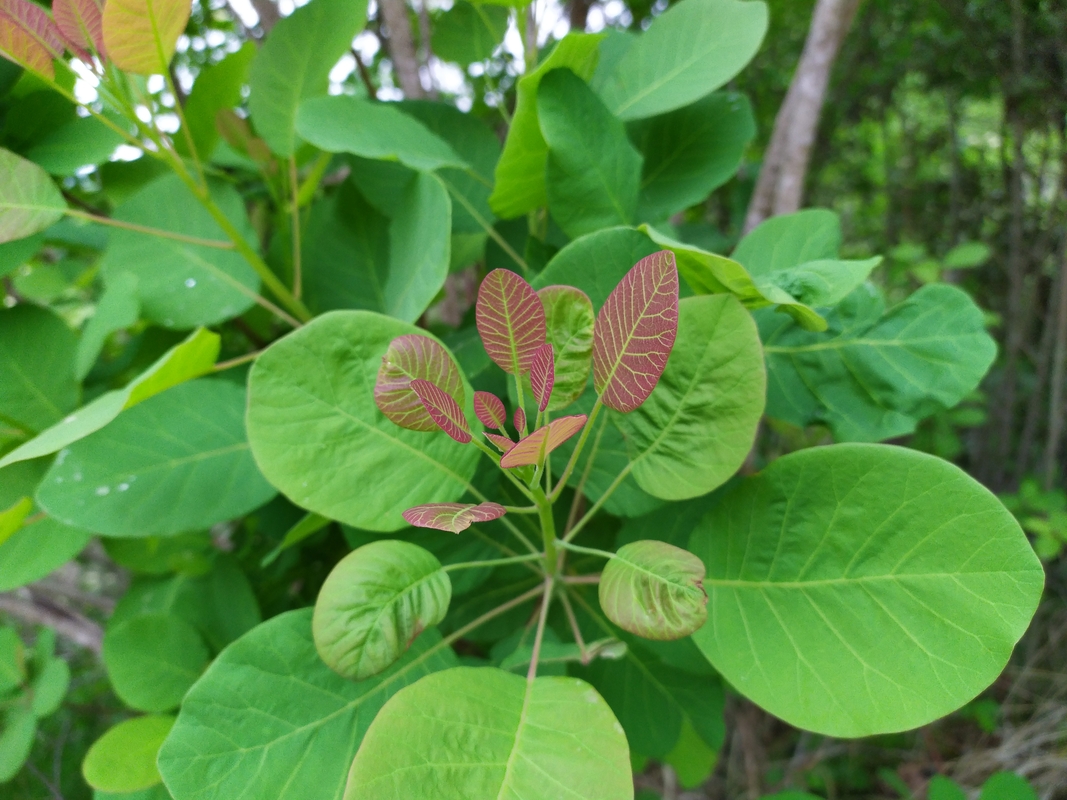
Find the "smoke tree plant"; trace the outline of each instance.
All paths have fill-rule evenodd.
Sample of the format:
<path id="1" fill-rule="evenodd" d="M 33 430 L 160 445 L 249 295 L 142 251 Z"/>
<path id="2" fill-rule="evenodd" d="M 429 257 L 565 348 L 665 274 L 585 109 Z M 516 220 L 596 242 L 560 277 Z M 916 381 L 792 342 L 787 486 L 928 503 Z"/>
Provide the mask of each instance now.
<path id="1" fill-rule="evenodd" d="M 732 246 L 703 222 L 678 224 L 736 172 L 756 128 L 746 98 L 722 89 L 755 55 L 768 26 L 765 4 L 748 0 L 680 0 L 638 35 L 570 33 L 514 69 L 514 111 L 498 107 L 503 146 L 485 120 L 444 101 L 380 102 L 356 79 L 331 88 L 329 74 L 367 22 L 362 0 L 312 0 L 277 23 L 260 48 L 247 43 L 201 69 L 184 99 L 169 69 L 193 8 L 187 0 L 55 0 L 50 12 L 28 0 L 8 0 L 0 12 L 0 53 L 20 67 L 0 97 L 0 265 L 9 305 L 0 311 L 0 591 L 32 583 L 78 555 L 93 538 L 134 578 L 107 622 L 101 655 L 116 701 L 131 712 L 88 750 L 82 774 L 99 796 L 185 800 L 566 797 L 587 800 L 632 798 L 632 769 L 652 759 L 673 765 L 685 786 L 705 779 L 724 740 L 723 699 L 733 691 L 800 729 L 848 738 L 915 728 L 961 707 L 996 679 L 1036 610 L 1044 573 L 1020 527 L 994 496 L 952 464 L 888 441 L 974 391 L 996 355 L 981 311 L 959 287 L 933 282 L 889 308 L 873 274 L 880 258 L 844 259 L 837 215 L 819 208 L 769 220 Z M 499 56 L 505 9 L 461 5 L 432 19 L 443 54 L 468 63 Z M 21 747 L 0 772 L 17 770 L 36 721 L 24 669 L 3 712 L 4 732 Z M 773 457 L 757 435 L 764 424 L 823 429 L 834 442 Z M 448 274 L 463 271 L 478 282 L 472 310 L 444 323 Z M 137 149 L 134 162 L 109 160 L 120 143 Z M 475 53 L 462 46 L 469 26 L 479 26 Z"/>

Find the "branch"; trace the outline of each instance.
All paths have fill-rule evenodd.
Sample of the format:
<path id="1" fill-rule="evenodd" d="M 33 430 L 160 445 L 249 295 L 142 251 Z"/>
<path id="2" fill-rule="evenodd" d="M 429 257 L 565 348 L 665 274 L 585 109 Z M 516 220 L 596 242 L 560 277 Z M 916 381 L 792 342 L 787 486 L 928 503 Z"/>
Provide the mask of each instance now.
<path id="1" fill-rule="evenodd" d="M 403 93 L 409 99 L 423 99 L 426 95 L 419 76 L 419 67 L 414 45 L 408 10 L 405 0 L 379 0 L 380 12 L 388 32 L 388 50 Z"/>
<path id="2" fill-rule="evenodd" d="M 7 614 L 28 624 L 46 626 L 52 628 L 60 635 L 81 647 L 91 650 L 98 656 L 102 653 L 103 630 L 99 624 L 78 612 L 63 608 L 42 598 L 35 597 L 33 592 L 27 589 L 0 594 L 0 612 Z"/>

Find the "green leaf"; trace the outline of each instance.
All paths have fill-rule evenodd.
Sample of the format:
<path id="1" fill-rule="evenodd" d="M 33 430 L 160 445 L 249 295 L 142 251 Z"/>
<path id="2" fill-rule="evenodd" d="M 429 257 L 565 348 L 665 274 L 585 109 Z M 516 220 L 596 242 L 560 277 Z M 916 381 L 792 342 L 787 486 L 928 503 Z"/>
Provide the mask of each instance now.
<path id="1" fill-rule="evenodd" d="M 709 619 L 693 638 L 714 666 L 740 692 L 794 726 L 833 736 L 848 737 L 907 730 L 941 717 L 970 700 L 998 676 L 1032 616 L 1041 595 L 1044 572 L 1020 526 L 994 496 L 954 465 L 915 451 L 886 446 L 858 444 L 811 448 L 780 458 L 756 476 L 739 483 L 698 525 L 689 546 L 708 566 Z"/>
<path id="2" fill-rule="evenodd" d="M 292 157 L 297 147 L 296 124 L 297 110 L 303 100 L 326 95 L 329 85 L 329 72 L 350 48 L 353 39 L 366 24 L 367 0 L 313 0 L 276 24 L 252 64 L 249 78 L 250 88 L 249 109 L 257 132 L 277 156 Z"/>
<path id="3" fill-rule="evenodd" d="M 175 723 L 174 717 L 153 715 L 133 718 L 120 723 L 111 728 L 89 748 L 82 765 L 82 774 L 88 784 L 96 790 L 121 793 L 132 792 L 152 787 L 161 782 L 160 773 L 156 766 L 156 758 L 161 745 Z"/>
<path id="4" fill-rule="evenodd" d="M 421 172 L 403 195 L 401 211 L 393 216 L 389 231 L 390 241 L 390 271 L 383 289 L 384 312 L 407 322 L 415 322 L 431 303 L 444 284 L 450 261 L 451 204 L 446 190 L 438 177 Z"/>
<path id="5" fill-rule="evenodd" d="M 295 546 L 304 540 L 331 524 L 332 520 L 312 512 L 308 512 L 300 520 L 287 530 L 283 539 L 261 562 L 261 566 L 266 566 L 273 562 L 281 552 Z"/>
<path id="6" fill-rule="evenodd" d="M 28 435 L 36 434 L 59 420 L 78 403 L 79 389 L 74 373 L 74 360 L 77 343 L 76 335 L 59 316 L 45 309 L 30 305 L 21 304 L 13 308 L 0 310 L 0 426 L 17 429 Z"/>
<path id="7" fill-rule="evenodd" d="M 0 628 L 0 694 L 6 695 L 18 689 L 26 681 L 24 648 L 17 632 L 12 628 L 4 626 Z"/>
<path id="8" fill-rule="evenodd" d="M 22 526 L 23 522 L 33 508 L 33 500 L 29 497 L 23 497 L 7 509 L 0 510 L 0 547 L 5 542 Z"/>
<path id="9" fill-rule="evenodd" d="M 767 360 L 768 376 L 767 415 L 801 426 L 817 423 L 828 425 L 838 441 L 876 441 L 906 434 L 915 429 L 916 420 L 955 405 L 976 388 L 995 358 L 996 344 L 986 331 L 984 315 L 965 292 L 951 285 L 935 284 L 924 287 L 887 312 L 881 295 L 871 287 L 860 287 L 827 316 L 829 328 L 824 334 L 805 331 L 782 316 L 763 311 L 756 314 Z"/>
<path id="10" fill-rule="evenodd" d="M 25 264 L 39 252 L 44 242 L 44 235 L 40 233 L 31 236 L 0 244 L 0 277 L 11 274 Z"/>
<path id="11" fill-rule="evenodd" d="M 327 668 L 316 653 L 311 632 L 311 609 L 285 613 L 262 624 L 231 645 L 215 660 L 184 700 L 178 721 L 159 755 L 159 767 L 176 800 L 230 800 L 241 795 L 289 800 L 336 800 L 344 790 L 346 765 L 350 763 L 372 719 L 391 695 L 404 686 L 432 672 L 452 666 L 456 658 L 433 630 L 418 637 L 403 659 L 381 675 L 359 683 L 345 680 Z"/>
<path id="12" fill-rule="evenodd" d="M 158 784 L 145 790 L 129 793 L 116 793 L 95 791 L 93 795 L 93 800 L 172 800 L 172 796 L 164 785 Z"/>
<path id="13" fill-rule="evenodd" d="M 991 256 L 992 250 L 982 242 L 964 242 L 951 249 L 943 258 L 943 268 L 948 269 L 965 269 L 977 267 L 985 263 Z"/>
<path id="14" fill-rule="evenodd" d="M 678 337 L 661 378 L 647 401 L 634 412 L 615 418 L 615 422 L 625 438 L 635 479 L 644 490 L 662 499 L 680 500 L 701 496 L 723 484 L 740 468 L 752 447 L 764 407 L 766 374 L 756 325 L 751 316 L 732 295 L 713 295 L 681 300 Z"/>
<path id="15" fill-rule="evenodd" d="M 927 793 L 928 800 L 967 800 L 967 796 L 960 786 L 953 781 L 941 775 L 935 775 L 928 784 Z"/>
<path id="16" fill-rule="evenodd" d="M 183 33 L 190 16 L 191 0 L 108 0 L 104 7 L 102 23 L 104 41 L 109 60 L 124 71 L 141 75 L 165 74 L 174 54 L 179 36 Z"/>
<path id="17" fill-rule="evenodd" d="M 632 223 L 636 209 L 641 179 L 642 158 L 627 138 L 623 124 L 611 114 L 584 81 L 568 69 L 556 69 L 545 75 L 539 85 L 537 97 L 539 121 L 542 134 L 549 150 L 545 179 L 548 205 L 553 218 L 571 239 L 607 227 Z"/>
<path id="18" fill-rule="evenodd" d="M 571 242 L 556 254 L 541 273 L 533 281 L 534 288 L 539 290 L 545 287 L 558 284 L 576 287 L 587 295 L 596 309 L 602 307 L 609 295 L 637 262 L 660 249 L 643 233 L 626 227 L 616 227 L 589 234 Z"/>
<path id="19" fill-rule="evenodd" d="M 394 105 L 367 101 L 347 94 L 309 99 L 300 104 L 296 119 L 296 132 L 310 143 L 328 152 L 342 152 L 370 159 L 397 161 L 415 170 L 432 170 L 444 167 L 467 167 L 451 147 L 415 119 L 400 111 Z"/>
<path id="20" fill-rule="evenodd" d="M 473 474 L 479 457 L 477 450 L 459 445 L 440 432 L 427 433 L 404 430 L 387 419 L 374 404 L 373 389 L 383 353 L 396 336 L 426 331 L 368 311 L 326 313 L 278 342 L 257 359 L 249 378 L 248 434 L 257 462 L 267 478 L 295 503 L 319 514 L 366 530 L 391 531 L 405 526 L 401 511 L 422 502 L 459 500 Z"/>
<path id="21" fill-rule="evenodd" d="M 746 267 L 753 275 L 764 274 L 786 269 L 806 262 L 836 258 L 841 245 L 842 237 L 839 219 L 834 212 L 824 209 L 806 209 L 795 213 L 772 217 L 766 220 L 744 237 L 734 250 L 732 258 Z"/>
<path id="22" fill-rule="evenodd" d="M 421 632 L 439 623 L 447 612 L 452 592 L 449 577 L 433 554 L 416 545 L 397 540 L 381 540 L 356 549 L 337 564 L 326 579 L 316 601 L 312 627 L 317 651 L 327 665 L 343 677 L 359 681 L 380 673 L 398 660 Z"/>
<path id="23" fill-rule="evenodd" d="M 109 336 L 115 332 L 132 326 L 138 321 L 140 314 L 140 304 L 137 294 L 137 278 L 129 273 L 121 273 L 114 278 L 106 288 L 95 309 L 85 326 L 78 342 L 75 363 L 75 371 L 77 378 L 84 380 L 94 365 Z"/>
<path id="24" fill-rule="evenodd" d="M 545 176 L 548 153 L 548 147 L 542 135 L 538 119 L 537 98 L 540 80 L 551 70 L 566 67 L 583 79 L 588 79 L 594 70 L 598 54 L 597 46 L 602 36 L 578 33 L 568 33 L 536 68 L 518 81 L 515 112 L 495 174 L 495 187 L 489 202 L 494 212 L 503 219 L 516 217 L 547 203 Z"/>
<path id="25" fill-rule="evenodd" d="M 45 517 L 25 525 L 0 546 L 0 591 L 7 591 L 27 585 L 43 578 L 76 556 L 83 550 L 93 536 L 91 532 L 67 526 L 51 518 Z"/>
<path id="26" fill-rule="evenodd" d="M 711 776 L 718 759 L 718 752 L 706 744 L 695 731 L 688 720 L 684 720 L 678 741 L 673 749 L 662 758 L 664 762 L 674 768 L 680 786 L 684 789 L 692 789 L 700 786 Z"/>
<path id="27" fill-rule="evenodd" d="M 257 52 L 256 45 L 248 41 L 238 50 L 229 54 L 219 62 L 206 67 L 198 75 L 184 107 L 184 116 L 199 158 L 209 160 L 220 138 L 216 118 L 220 110 L 233 108 L 242 102 L 242 92 L 253 60 Z M 188 155 L 188 144 L 184 134 L 179 133 L 171 136 L 179 153 Z"/>
<path id="28" fill-rule="evenodd" d="M 577 800 L 629 800 L 633 792 L 626 742 L 621 728 L 603 699 L 588 684 L 574 678 L 544 677 L 531 681 L 498 669 L 461 667 L 434 674 L 397 693 L 375 718 L 352 765 L 345 793 L 346 800 L 381 800 L 431 796 L 440 800 L 495 800 L 501 797 L 544 797 L 546 792 L 562 793 Z M 417 727 L 410 724 L 412 717 L 421 720 Z"/>
<path id="29" fill-rule="evenodd" d="M 711 192 L 725 183 L 737 173 L 746 147 L 756 134 L 756 123 L 750 102 L 745 95 L 731 92 L 717 92 L 689 106 L 629 126 L 629 134 L 644 158 L 638 213 L 640 219 L 654 222 L 666 218 L 704 200 Z"/>
<path id="30" fill-rule="evenodd" d="M 26 153 L 26 158 L 36 163 L 50 174 L 63 177 L 73 176 L 81 168 L 88 165 L 98 165 L 108 161 L 118 146 L 124 142 L 124 137 L 94 117 L 78 117 L 35 143 Z"/>
<path id="31" fill-rule="evenodd" d="M 0 728 L 0 783 L 9 781 L 19 772 L 29 756 L 35 739 L 36 729 L 36 719 L 31 710 L 17 706 L 4 711 Z"/>
<path id="32" fill-rule="evenodd" d="M 727 83 L 749 62 L 759 48 L 767 28 L 768 15 L 765 3 L 737 0 L 682 0 L 654 19 L 651 25 L 624 54 L 601 90 L 601 95 L 611 112 L 623 120 L 649 117 L 688 105 Z"/>
<path id="33" fill-rule="evenodd" d="M 143 614 L 109 626 L 103 642 L 103 656 L 109 679 L 116 694 L 127 706 L 141 711 L 156 712 L 168 711 L 178 706 L 185 694 L 201 674 L 209 659 L 207 648 L 197 630 L 177 617 L 160 614 Z"/>
<path id="34" fill-rule="evenodd" d="M 202 379 L 181 385 L 132 408 L 106 427 L 70 446 L 58 457 L 37 491 L 37 500 L 48 513 L 67 524 L 111 536 L 138 537 L 175 534 L 202 528 L 243 515 L 268 501 L 275 494 L 256 469 L 244 431 L 245 390 L 229 381 Z"/>
<path id="35" fill-rule="evenodd" d="M 14 463 L 49 455 L 108 425 L 123 410 L 131 407 L 167 389 L 208 372 L 212 369 L 220 348 L 220 335 L 202 328 L 189 335 L 184 341 L 168 350 L 148 369 L 121 389 L 108 392 L 43 432 L 38 436 L 0 459 L 0 469 Z"/>
<path id="36" fill-rule="evenodd" d="M 590 298 L 583 292 L 570 286 L 548 286 L 538 291 L 546 317 L 546 340 L 552 347 L 555 355 L 554 374 L 555 379 L 548 407 L 548 411 L 556 411 L 567 407 L 581 396 L 585 389 L 591 368 L 595 316 Z"/>
<path id="37" fill-rule="evenodd" d="M 994 774 L 983 785 L 979 800 L 1037 800 L 1037 793 L 1025 778 L 1013 772 L 1002 771 Z"/>
<path id="38" fill-rule="evenodd" d="M 599 588 L 599 600 L 604 613 L 612 622 L 625 630 L 648 639 L 671 640 L 687 636 L 701 627 L 707 616 L 707 595 L 702 586 L 705 570 L 699 558 L 688 552 L 665 542 L 646 540 L 624 545 L 605 566 Z"/>
<path id="39" fill-rule="evenodd" d="M 51 658 L 45 663 L 33 681 L 32 688 L 33 693 L 31 710 L 38 719 L 46 717 L 58 710 L 67 691 L 70 681 L 70 670 L 66 662 L 59 658 Z"/>
<path id="40" fill-rule="evenodd" d="M 450 9 L 439 16 L 434 22 L 431 42 L 434 55 L 446 61 L 454 62 L 466 67 L 475 62 L 483 61 L 491 57 L 504 38 L 510 15 L 506 8 L 459 0 Z"/>

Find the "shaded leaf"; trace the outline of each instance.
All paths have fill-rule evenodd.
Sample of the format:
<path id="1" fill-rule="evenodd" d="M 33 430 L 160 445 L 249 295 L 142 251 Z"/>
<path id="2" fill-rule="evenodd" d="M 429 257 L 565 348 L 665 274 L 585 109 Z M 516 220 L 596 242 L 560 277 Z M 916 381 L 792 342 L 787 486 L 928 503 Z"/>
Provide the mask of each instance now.
<path id="1" fill-rule="evenodd" d="M 546 317 L 546 338 L 555 355 L 553 367 L 553 384 L 546 409 L 552 411 L 564 408 L 579 398 L 586 388 L 591 368 L 595 317 L 590 299 L 580 290 L 570 286 L 547 286 L 538 291 Z"/>
<path id="2" fill-rule="evenodd" d="M 167 71 L 179 37 L 184 31 L 191 13 L 191 0 L 107 0 L 103 10 L 102 21 L 103 37 L 109 59 L 122 70 L 141 75 L 163 74 Z"/>
<path id="3" fill-rule="evenodd" d="M 112 333 L 132 326 L 138 321 L 140 314 L 140 305 L 137 295 L 137 278 L 131 274 L 123 273 L 115 278 L 100 297 L 95 310 L 83 329 L 77 347 L 75 366 L 75 372 L 78 379 L 84 380 L 94 365 L 108 338 Z"/>
<path id="4" fill-rule="evenodd" d="M 421 379 L 411 380 L 411 387 L 435 424 L 457 442 L 464 444 L 471 442 L 471 433 L 463 410 L 452 396 L 431 382 Z"/>
<path id="5" fill-rule="evenodd" d="M 501 458 L 500 467 L 511 468 L 529 465 L 540 464 L 546 456 L 580 431 L 588 420 L 585 414 L 561 417 L 540 428 L 519 441 Z"/>
<path id="6" fill-rule="evenodd" d="M 67 526 L 47 516 L 24 525 L 0 546 L 0 591 L 7 591 L 27 585 L 43 578 L 79 554 L 86 546 L 93 536 L 92 532 Z M 6 480 L 8 476 L 3 474 L 0 479 Z"/>
<path id="7" fill-rule="evenodd" d="M 447 612 L 452 592 L 449 577 L 433 554 L 416 545 L 396 540 L 371 542 L 351 552 L 332 569 L 316 599 L 312 628 L 317 652 L 328 666 L 343 677 L 359 681 L 380 673 L 399 659 L 419 634 L 441 621 Z"/>
<path id="8" fill-rule="evenodd" d="M 30 236 L 49 227 L 62 217 L 66 209 L 66 204 L 59 190 L 41 167 L 7 150 L 0 148 L 0 244 Z M 2 35 L 7 26 L 0 24 L 0 50 L 4 46 Z"/>
<path id="9" fill-rule="evenodd" d="M 555 379 L 553 346 L 546 342 L 535 353 L 531 363 L 530 380 L 538 410 L 544 412 L 549 405 Z"/>
<path id="10" fill-rule="evenodd" d="M 534 287 L 540 290 L 554 284 L 562 284 L 582 291 L 590 298 L 593 308 L 601 308 L 611 293 L 636 263 L 659 250 L 649 237 L 640 231 L 625 227 L 615 227 L 589 234 L 569 243 L 555 255 L 533 282 Z"/>
<path id="11" fill-rule="evenodd" d="M 160 783 L 161 777 L 156 765 L 156 757 L 161 745 L 175 723 L 175 717 L 151 715 L 126 720 L 112 727 L 90 747 L 82 764 L 82 774 L 88 784 L 96 790 L 121 793 L 138 791 Z"/>
<path id="12" fill-rule="evenodd" d="M 4 724 L 0 732 L 0 781 L 7 782 L 16 776 L 29 757 L 34 742 L 37 729 L 35 717 L 30 709 L 16 707 L 6 711 L 3 717 Z"/>
<path id="13" fill-rule="evenodd" d="M 529 284 L 517 274 L 504 269 L 495 269 L 484 278 L 480 286 L 476 306 L 477 328 L 487 354 L 504 371 L 513 375 L 521 375 L 529 371 L 536 351 L 546 342 L 545 313 L 540 299 Z"/>
<path id="14" fill-rule="evenodd" d="M 495 395 L 489 392 L 477 391 L 474 394 L 474 408 L 475 414 L 483 426 L 503 430 L 506 423 L 506 412 L 503 402 Z"/>
<path id="15" fill-rule="evenodd" d="M 506 513 L 504 507 L 490 501 L 477 504 L 445 503 L 424 504 L 404 511 L 404 518 L 408 523 L 417 527 L 441 530 L 458 534 L 474 523 L 485 522 L 500 518 Z"/>
<path id="16" fill-rule="evenodd" d="M 70 683 L 70 670 L 66 662 L 62 659 L 49 656 L 46 660 L 38 657 L 39 670 L 32 683 L 32 698 L 31 709 L 34 715 L 39 719 L 49 716 L 57 711 L 61 705 Z M 42 643 L 39 638 L 38 646 Z"/>
<path id="17" fill-rule="evenodd" d="M 406 429 L 424 431 L 438 430 L 438 426 L 411 385 L 413 380 L 421 379 L 434 384 L 461 405 L 465 402 L 461 372 L 450 355 L 438 342 L 426 336 L 409 334 L 393 339 L 383 357 L 374 388 L 374 397 L 377 407 L 394 423 Z M 476 411 L 478 406 L 476 393 L 475 402 Z"/>
<path id="18" fill-rule="evenodd" d="M 489 59 L 502 42 L 508 25 L 509 13 L 506 8 L 488 5 L 481 2 L 474 4 L 460 0 L 434 21 L 431 43 L 434 55 L 444 60 L 457 63 L 465 67 L 472 63 Z"/>
<path id="19" fill-rule="evenodd" d="M 650 395 L 665 367 L 677 334 L 678 318 L 678 275 L 673 254 L 668 251 L 661 251 L 639 261 L 612 292 L 598 314 L 594 334 L 593 364 L 594 386 L 607 407 L 625 413 L 639 407 Z"/>
<path id="20" fill-rule="evenodd" d="M 26 304 L 21 304 L 13 308 L 0 310 L 0 423 L 9 428 L 14 427 L 29 435 L 35 434 L 61 419 L 78 402 L 79 388 L 74 373 L 74 358 L 77 345 L 76 335 L 59 316 L 45 309 Z M 5 458 L 0 464 L 11 463 Z"/>
<path id="21" fill-rule="evenodd" d="M 78 117 L 40 139 L 26 153 L 26 157 L 53 175 L 67 177 L 74 176 L 81 167 L 101 164 L 108 161 L 119 145 L 124 141 L 121 135 L 94 117 Z"/>

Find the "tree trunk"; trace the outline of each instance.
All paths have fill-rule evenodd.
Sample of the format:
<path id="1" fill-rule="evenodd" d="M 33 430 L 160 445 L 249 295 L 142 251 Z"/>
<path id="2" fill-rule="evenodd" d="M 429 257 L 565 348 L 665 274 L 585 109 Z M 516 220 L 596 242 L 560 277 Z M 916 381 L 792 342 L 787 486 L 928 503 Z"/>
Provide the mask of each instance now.
<path id="1" fill-rule="evenodd" d="M 769 216 L 790 213 L 800 208 L 806 175 L 833 64 L 858 8 L 860 0 L 817 0 L 806 42 L 788 91 L 776 118 L 774 129 L 745 220 L 745 232 L 749 231 Z"/>
<path id="2" fill-rule="evenodd" d="M 405 96 L 410 99 L 424 98 L 426 94 L 419 75 L 419 65 L 415 48 L 406 0 L 380 0 L 379 7 L 387 32 L 388 49 L 396 77 Z"/>
<path id="3" fill-rule="evenodd" d="M 1053 357 L 1049 411 L 1048 440 L 1042 465 L 1044 488 L 1052 489 L 1058 463 L 1059 449 L 1064 432 L 1064 418 L 1067 412 L 1064 401 L 1065 382 L 1067 382 L 1067 241 L 1065 241 L 1061 257 L 1056 315 L 1055 320 L 1055 342 Z"/>

